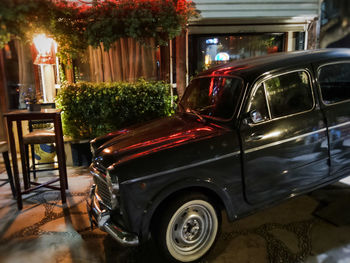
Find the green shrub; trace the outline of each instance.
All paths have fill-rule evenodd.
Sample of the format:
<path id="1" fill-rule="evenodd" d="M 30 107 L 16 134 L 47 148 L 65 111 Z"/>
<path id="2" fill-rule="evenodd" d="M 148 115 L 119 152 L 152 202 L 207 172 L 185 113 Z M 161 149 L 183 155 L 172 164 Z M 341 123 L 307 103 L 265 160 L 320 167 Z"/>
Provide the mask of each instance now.
<path id="1" fill-rule="evenodd" d="M 138 123 L 160 117 L 168 116 L 173 113 L 173 108 L 171 104 L 170 85 L 163 82 L 151 82 L 141 79 L 134 83 L 125 82 L 105 83 L 93 83 L 83 82 L 75 84 L 65 84 L 60 90 L 56 98 L 56 103 L 58 108 L 62 109 L 62 119 L 64 134 L 70 136 L 74 139 L 89 139 L 100 136 L 117 129 L 133 124 Z"/>

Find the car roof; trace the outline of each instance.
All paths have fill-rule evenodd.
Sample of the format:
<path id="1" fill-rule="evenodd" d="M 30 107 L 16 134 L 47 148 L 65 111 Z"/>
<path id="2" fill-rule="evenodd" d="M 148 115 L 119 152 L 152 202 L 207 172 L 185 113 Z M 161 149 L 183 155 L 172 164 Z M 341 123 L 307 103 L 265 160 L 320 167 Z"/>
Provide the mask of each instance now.
<path id="1" fill-rule="evenodd" d="M 325 49 L 301 51 L 285 52 L 281 52 L 263 56 L 240 60 L 227 63 L 212 68 L 199 74 L 198 77 L 208 76 L 233 75 L 241 77 L 248 81 L 253 81 L 260 75 L 278 70 L 290 68 L 296 68 L 298 67 L 303 68 L 311 63 L 319 63 L 330 62 L 345 59 L 350 59 L 350 49 L 344 48 L 340 48 L 338 49 Z"/>

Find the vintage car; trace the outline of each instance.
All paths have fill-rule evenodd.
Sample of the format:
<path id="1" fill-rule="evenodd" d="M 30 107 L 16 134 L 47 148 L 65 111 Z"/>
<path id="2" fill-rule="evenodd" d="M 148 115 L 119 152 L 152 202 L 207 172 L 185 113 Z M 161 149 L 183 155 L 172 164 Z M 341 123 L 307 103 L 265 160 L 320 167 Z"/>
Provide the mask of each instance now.
<path id="1" fill-rule="evenodd" d="M 174 116 L 127 128 L 93 140 L 91 144 L 93 159 L 91 167 L 94 183 L 91 190 L 88 208 L 91 221 L 111 235 L 115 240 L 125 245 L 135 245 L 153 238 L 166 258 L 183 263 L 196 261 L 206 254 L 213 245 L 219 232 L 222 209 L 226 211 L 228 219 L 233 221 L 267 206 L 313 190 L 334 182 L 348 175 L 350 171 L 350 50 L 344 49 L 321 50 L 281 53 L 223 64 L 202 73 L 191 81 L 178 105 L 178 110 Z"/>

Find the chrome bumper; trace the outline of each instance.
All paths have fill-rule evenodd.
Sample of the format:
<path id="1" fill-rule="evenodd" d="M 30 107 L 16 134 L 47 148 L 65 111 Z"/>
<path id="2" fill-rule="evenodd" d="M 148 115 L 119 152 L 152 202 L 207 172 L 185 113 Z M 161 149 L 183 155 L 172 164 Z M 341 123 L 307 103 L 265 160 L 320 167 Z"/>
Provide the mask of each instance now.
<path id="1" fill-rule="evenodd" d="M 111 223 L 110 215 L 109 211 L 101 209 L 99 197 L 95 192 L 96 187 L 94 184 L 91 188 L 89 197 L 87 201 L 87 209 L 90 221 L 91 227 L 97 226 L 98 227 L 109 234 L 117 241 L 121 244 L 125 246 L 136 246 L 140 243 L 137 235 L 124 231 L 122 228 L 112 222 Z"/>

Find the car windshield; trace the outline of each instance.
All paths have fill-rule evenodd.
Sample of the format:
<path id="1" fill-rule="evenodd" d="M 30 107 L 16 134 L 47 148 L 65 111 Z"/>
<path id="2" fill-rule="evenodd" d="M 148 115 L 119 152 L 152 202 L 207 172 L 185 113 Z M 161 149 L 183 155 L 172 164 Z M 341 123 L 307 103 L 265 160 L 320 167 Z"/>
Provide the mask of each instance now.
<path id="1" fill-rule="evenodd" d="M 208 77 L 202 78 L 193 79 L 187 88 L 183 97 L 180 102 L 180 105 L 185 112 L 190 112 L 196 115 L 200 114 L 201 115 L 215 118 L 228 119 L 232 117 L 237 104 L 238 98 L 243 84 L 242 79 L 225 77 Z"/>

